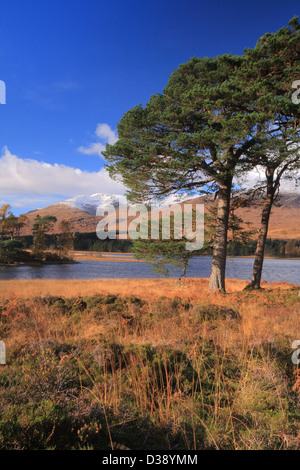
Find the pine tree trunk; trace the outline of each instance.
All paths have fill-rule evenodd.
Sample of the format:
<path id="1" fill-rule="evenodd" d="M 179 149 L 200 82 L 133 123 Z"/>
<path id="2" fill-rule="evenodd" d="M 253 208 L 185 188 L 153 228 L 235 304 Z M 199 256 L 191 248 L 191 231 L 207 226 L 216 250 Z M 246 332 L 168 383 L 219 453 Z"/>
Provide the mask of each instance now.
<path id="1" fill-rule="evenodd" d="M 273 183 L 273 172 L 269 171 L 267 175 L 267 195 L 263 207 L 260 227 L 255 255 L 255 259 L 254 263 L 253 270 L 252 280 L 248 288 L 257 289 L 261 289 L 261 281 L 265 251 L 265 247 L 267 236 L 272 206 L 273 205 L 275 189 Z"/>
<path id="2" fill-rule="evenodd" d="M 225 275 L 226 267 L 227 245 L 228 223 L 229 219 L 230 203 L 231 189 L 232 179 L 225 184 L 219 185 L 217 220 L 215 231 L 212 266 L 209 285 L 209 291 L 218 292 L 216 291 L 225 292 Z"/>

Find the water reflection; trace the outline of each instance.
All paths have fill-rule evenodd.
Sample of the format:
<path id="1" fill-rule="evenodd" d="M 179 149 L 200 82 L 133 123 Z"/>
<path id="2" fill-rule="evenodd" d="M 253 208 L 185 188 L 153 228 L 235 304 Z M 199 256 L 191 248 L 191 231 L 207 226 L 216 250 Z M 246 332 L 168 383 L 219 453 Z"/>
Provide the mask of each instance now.
<path id="1" fill-rule="evenodd" d="M 162 277 L 158 274 L 154 273 L 151 267 L 147 264 L 141 263 L 110 261 L 80 261 L 79 263 L 67 265 L 23 266 L 8 267 L 6 266 L 0 266 L 0 280 L 19 279 L 78 279 L 123 278 L 157 278 Z M 273 281 L 278 282 L 282 281 L 294 283 L 299 283 L 299 276 L 300 260 L 266 259 L 264 263 L 263 279 L 269 282 Z M 247 280 L 251 279 L 253 263 L 253 259 L 249 258 L 229 258 L 227 261 L 227 277 Z M 205 278 L 209 277 L 211 268 L 211 257 L 198 257 L 191 260 L 190 266 L 187 272 L 187 277 L 198 277 Z M 174 271 L 171 277 L 177 277 L 179 273 Z"/>

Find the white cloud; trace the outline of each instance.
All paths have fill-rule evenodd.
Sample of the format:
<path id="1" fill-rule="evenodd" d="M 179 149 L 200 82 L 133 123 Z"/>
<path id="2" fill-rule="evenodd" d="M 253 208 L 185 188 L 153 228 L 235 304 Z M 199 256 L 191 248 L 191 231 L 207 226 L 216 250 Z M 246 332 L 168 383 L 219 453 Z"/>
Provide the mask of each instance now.
<path id="1" fill-rule="evenodd" d="M 266 179 L 265 173 L 265 169 L 262 167 L 257 166 L 257 167 L 235 180 L 235 183 L 242 187 L 246 189 L 252 189 L 259 183 L 265 183 Z M 300 171 L 295 171 L 290 173 L 288 172 L 281 178 L 280 189 L 281 192 L 300 192 L 300 186 L 296 184 L 296 178 L 300 179 Z M 288 175 L 292 175 L 294 177 L 291 179 L 287 178 Z"/>
<path id="2" fill-rule="evenodd" d="M 110 127 L 109 125 L 104 123 L 105 124 L 98 124 L 95 132 L 98 137 L 105 140 L 110 144 L 114 144 L 118 139 L 115 133 Z"/>
<path id="3" fill-rule="evenodd" d="M 114 144 L 118 139 L 116 134 L 107 123 L 99 123 L 96 128 L 95 135 L 98 139 L 103 142 L 93 142 L 85 146 L 81 146 L 76 149 L 81 153 L 89 155 L 97 155 L 102 157 L 102 153 L 105 149 L 105 143 Z"/>
<path id="4" fill-rule="evenodd" d="M 92 143 L 87 147 L 81 146 L 76 149 L 81 153 L 88 155 L 98 155 L 101 157 L 102 157 L 102 153 L 105 149 L 105 147 L 103 144 L 99 143 Z"/>
<path id="5" fill-rule="evenodd" d="M 96 172 L 85 171 L 65 165 L 57 164 L 51 164 L 32 159 L 24 159 L 14 155 L 5 147 L 3 150 L 3 154 L 0 158 L 0 176 L 1 200 L 5 200 L 11 204 L 17 206 L 33 205 L 35 200 L 39 205 L 45 205 L 57 202 L 67 197 L 73 197 L 79 194 L 90 194 L 100 192 L 111 194 L 124 194 L 125 190 L 124 186 L 120 183 L 116 182 L 110 178 L 106 170 L 103 168 Z"/>

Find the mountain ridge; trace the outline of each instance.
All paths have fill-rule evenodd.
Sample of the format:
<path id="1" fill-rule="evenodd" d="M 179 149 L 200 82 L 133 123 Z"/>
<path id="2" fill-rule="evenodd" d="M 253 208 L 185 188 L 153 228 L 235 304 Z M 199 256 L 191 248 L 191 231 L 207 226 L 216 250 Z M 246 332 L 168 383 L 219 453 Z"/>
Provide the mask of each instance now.
<path id="1" fill-rule="evenodd" d="M 117 208 L 121 204 L 126 203 L 126 197 L 119 195 L 110 195 L 103 193 L 97 193 L 90 195 L 80 195 L 43 208 L 34 210 L 27 213 L 28 223 L 21 231 L 21 235 L 30 235 L 33 221 L 36 216 L 53 215 L 58 219 L 54 227 L 54 233 L 59 233 L 59 224 L 64 219 L 69 219 L 72 231 L 84 233 L 92 232 L 96 232 L 96 227 L 101 217 L 96 215 L 97 207 L 105 208 L 110 204 Z M 300 193 L 282 193 L 272 210 L 268 238 L 287 239 L 300 239 L 300 230 L 299 226 L 300 214 Z M 213 195 L 196 196 L 192 197 L 184 194 L 178 199 L 177 195 L 172 195 L 164 200 L 161 206 L 176 204 L 204 204 L 206 210 L 212 205 L 217 203 Z M 261 205 L 257 204 L 248 207 L 238 208 L 235 212 L 236 215 L 242 218 L 245 224 L 250 223 L 250 228 L 255 229 L 259 227 L 260 216 L 261 212 Z"/>

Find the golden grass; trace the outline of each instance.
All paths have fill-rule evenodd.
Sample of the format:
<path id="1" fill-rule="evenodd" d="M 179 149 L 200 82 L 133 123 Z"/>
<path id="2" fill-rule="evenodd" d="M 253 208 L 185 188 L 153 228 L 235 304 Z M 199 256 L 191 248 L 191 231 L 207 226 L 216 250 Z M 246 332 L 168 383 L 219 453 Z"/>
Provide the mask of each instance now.
<path id="1" fill-rule="evenodd" d="M 291 395 L 291 386 L 298 393 L 300 386 L 296 375 L 294 380 L 284 372 L 291 369 L 292 340 L 300 338 L 300 305 L 295 287 L 288 284 L 264 283 L 265 290 L 258 292 L 242 291 L 247 282 L 239 280 L 227 280 L 228 294 L 207 295 L 208 280 L 188 278 L 179 286 L 177 279 L 102 280 L 25 280 L 0 282 L 0 297 L 9 299 L 2 311 L 4 325 L 10 325 L 5 340 L 8 353 L 8 367 L 19 372 L 20 367 L 15 362 L 21 348 L 38 348 L 37 361 L 32 363 L 31 355 L 24 356 L 23 385 L 14 393 L 32 398 L 34 391 L 42 400 L 49 389 L 59 404 L 62 399 L 61 382 L 54 386 L 58 377 L 66 388 L 66 402 L 70 400 L 67 387 L 68 371 L 76 363 L 87 385 L 79 390 L 76 409 L 85 413 L 88 396 L 91 401 L 91 408 L 97 406 L 108 411 L 111 417 L 106 424 L 112 435 L 112 440 L 135 449 L 138 433 L 143 433 L 147 440 L 148 431 L 142 427 L 129 427 L 125 438 L 120 438 L 116 429 L 117 424 L 148 416 L 158 433 L 164 437 L 167 448 L 176 450 L 178 433 L 186 444 L 184 448 L 246 449 L 299 448 L 300 437 L 296 419 L 290 417 L 290 407 L 297 399 Z M 50 305 L 37 298 L 49 295 L 63 297 L 71 308 L 67 313 L 58 305 Z M 86 297 L 97 294 L 120 294 L 112 303 L 96 303 Z M 73 345 L 76 350 L 63 353 L 62 357 L 56 358 L 55 345 Z M 146 355 L 149 348 L 161 359 L 157 362 Z M 215 312 L 216 316 L 207 319 L 201 316 L 204 311 Z M 123 297 L 133 296 L 146 301 L 140 304 Z M 230 313 L 225 319 L 218 312 L 218 306 Z M 193 367 L 193 376 L 186 375 L 191 363 Z M 205 393 L 199 391 L 207 382 L 209 386 Z M 80 308 L 81 296 L 88 306 Z M 205 428 L 205 440 L 202 444 L 202 428 Z M 231 310 L 239 316 L 230 317 Z M 186 435 L 189 426 L 194 429 Z M 160 441 L 152 448 L 159 448 Z M 209 350 L 204 349 L 212 343 Z M 284 368 L 280 363 L 284 359 Z"/>
<path id="2" fill-rule="evenodd" d="M 281 292 L 284 297 L 289 291 L 293 292 L 296 286 L 285 283 L 263 283 L 264 291 L 247 293 L 243 290 L 248 281 L 227 279 L 227 295 L 208 293 L 208 279 L 189 278 L 179 285 L 178 279 L 125 279 L 77 280 L 34 280 L 0 281 L 0 300 L 10 298 L 11 306 L 20 299 L 30 299 L 39 297 L 56 296 L 67 299 L 112 294 L 117 295 L 122 298 L 132 296 L 145 300 L 149 306 L 163 298 L 172 300 L 177 297 L 192 304 L 196 312 L 199 306 L 217 306 L 236 309 L 241 317 L 238 329 L 213 329 L 210 322 L 202 324 L 201 336 L 206 339 L 211 340 L 223 347 L 236 349 L 268 343 L 279 337 L 300 338 L 300 303 L 292 308 L 279 302 Z M 183 347 L 195 333 L 193 323 L 193 308 L 187 312 L 183 311 L 181 315 L 180 326 L 175 328 L 171 318 L 162 319 L 142 334 L 130 334 L 130 339 L 133 343 L 140 344 L 149 342 L 153 345 L 166 344 L 173 348 L 178 346 Z M 96 337 L 101 333 L 107 336 L 109 331 L 104 332 L 94 320 L 87 321 L 86 315 L 78 324 L 71 327 L 67 319 L 61 316 L 62 323 L 66 322 L 66 326 L 63 330 L 64 339 L 81 340 Z M 46 329 L 52 330 L 53 325 L 49 319 L 44 318 L 47 324 Z M 276 303 L 268 297 L 268 293 L 276 295 Z M 127 343 L 126 337 L 120 342 Z M 16 335 L 14 341 L 18 340 Z"/>
<path id="3" fill-rule="evenodd" d="M 4 280 L 0 281 L 0 298 L 17 297 L 29 298 L 34 297 L 48 295 L 62 296 L 66 298 L 80 296 L 87 296 L 99 294 L 118 294 L 122 296 L 134 295 L 142 299 L 148 300 L 155 299 L 163 296 L 171 298 L 178 296 L 184 299 L 198 300 L 209 299 L 215 303 L 217 296 L 207 293 L 208 287 L 208 279 L 194 278 L 188 278 L 180 284 L 177 279 L 108 279 L 86 280 L 59 280 L 55 279 L 15 280 Z M 240 291 L 247 285 L 247 281 L 232 279 L 227 279 L 227 289 L 228 293 L 232 293 Z M 284 282 L 278 283 L 269 283 L 263 282 L 262 285 L 266 290 L 277 289 L 289 289 L 296 286 Z"/>

